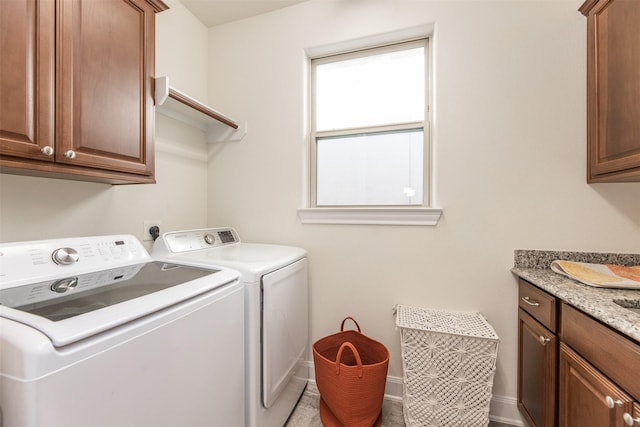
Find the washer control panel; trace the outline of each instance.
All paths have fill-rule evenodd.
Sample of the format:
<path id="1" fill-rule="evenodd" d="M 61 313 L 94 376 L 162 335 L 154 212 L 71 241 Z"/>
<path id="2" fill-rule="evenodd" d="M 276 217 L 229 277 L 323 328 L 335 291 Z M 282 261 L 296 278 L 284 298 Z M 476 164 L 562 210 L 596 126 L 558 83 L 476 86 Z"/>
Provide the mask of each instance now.
<path id="1" fill-rule="evenodd" d="M 236 231 L 232 228 L 214 228 L 210 229 L 205 229 L 191 230 L 176 232 L 169 232 L 162 235 L 154 244 L 154 254 L 159 252 L 164 253 L 179 253 L 205 249 L 239 243 L 240 239 Z"/>
<path id="2" fill-rule="evenodd" d="M 151 258 L 139 240 L 130 235 L 114 235 L 110 236 L 87 237 L 8 243 L 0 244 L 0 288 L 10 287 L 63 275 L 67 277 L 85 272 L 106 269 L 114 267 L 147 261 Z M 59 290 L 71 288 L 74 284 L 60 284 Z"/>

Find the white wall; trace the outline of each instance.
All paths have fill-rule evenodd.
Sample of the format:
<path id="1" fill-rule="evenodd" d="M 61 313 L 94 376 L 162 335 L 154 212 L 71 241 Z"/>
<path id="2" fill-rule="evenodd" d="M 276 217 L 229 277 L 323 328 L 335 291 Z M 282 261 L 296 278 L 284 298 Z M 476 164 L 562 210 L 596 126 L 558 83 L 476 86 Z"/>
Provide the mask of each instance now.
<path id="1" fill-rule="evenodd" d="M 207 151 L 202 132 L 158 114 L 156 122 L 156 184 L 115 186 L 101 184 L 0 174 L 0 242 L 19 241 L 74 236 L 126 233 L 142 238 L 143 220 L 161 220 L 163 231 L 206 226 L 207 217 Z M 172 8 L 157 15 L 157 75 L 170 75 L 173 84 L 201 99 L 207 99 L 207 59 L 208 30 L 178 2 L 174 0 L 167 2 Z"/>
<path id="2" fill-rule="evenodd" d="M 116 186 L 0 174 L 0 242 L 82 235 L 130 233 L 142 238 L 142 220 L 161 219 L 164 230 L 226 225 L 236 226 L 243 239 L 297 245 L 309 250 L 311 274 L 311 341 L 335 331 L 344 315 L 355 315 L 366 333 L 386 343 L 392 354 L 390 375 L 401 376 L 398 336 L 390 309 L 396 303 L 484 312 L 502 339 L 495 393 L 515 397 L 516 317 L 516 282 L 510 272 L 514 248 L 539 248 L 640 253 L 640 183 L 586 185 L 585 180 L 585 20 L 577 11 L 581 0 L 541 1 L 312 1 L 255 18 L 207 30 L 175 0 L 169 0 L 170 10 L 157 15 L 157 75 L 169 75 L 174 86 L 236 118 L 249 120 L 249 133 L 242 142 L 205 146 L 202 133 L 158 114 L 155 185 Z M 435 23 L 436 62 L 434 143 L 436 205 L 445 209 L 438 227 L 300 225 L 295 209 L 303 206 L 306 132 L 305 48 L 427 23 Z"/>
<path id="3" fill-rule="evenodd" d="M 402 376 L 398 334 L 391 311 L 395 303 L 437 308 L 482 311 L 502 339 L 494 391 L 498 395 L 516 397 L 516 280 L 509 271 L 516 248 L 640 253 L 640 183 L 587 185 L 585 178 L 586 20 L 577 10 L 582 0 L 542 1 L 339 1 L 313 0 L 279 11 L 210 29 L 210 62 L 209 99 L 230 116 L 248 120 L 249 132 L 242 142 L 215 145 L 210 151 L 208 223 L 212 226 L 234 225 L 245 240 L 298 245 L 309 251 L 311 290 L 311 341 L 336 331 L 343 316 L 354 315 L 366 333 L 385 343 L 392 353 L 389 375 Z M 434 23 L 435 66 L 434 177 L 435 205 L 444 209 L 444 216 L 436 227 L 396 226 L 301 225 L 295 210 L 304 206 L 307 123 L 305 49 L 429 23 Z"/>

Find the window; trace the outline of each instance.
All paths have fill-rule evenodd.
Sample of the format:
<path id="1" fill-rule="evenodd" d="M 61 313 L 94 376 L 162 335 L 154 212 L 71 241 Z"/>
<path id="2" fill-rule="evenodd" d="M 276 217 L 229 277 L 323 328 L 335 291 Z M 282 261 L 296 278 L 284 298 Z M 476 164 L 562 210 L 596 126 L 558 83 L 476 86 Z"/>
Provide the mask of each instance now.
<path id="1" fill-rule="evenodd" d="M 429 146 L 426 125 L 428 121 L 428 39 L 417 40 L 334 55 L 328 55 L 311 59 L 311 168 L 310 208 L 316 208 L 421 208 L 429 206 Z"/>
<path id="2" fill-rule="evenodd" d="M 315 147 L 315 206 L 359 206 L 422 205 L 424 197 L 424 133 L 426 86 L 425 62 L 426 54 L 426 41 L 422 40 L 312 60 L 312 112 L 314 121 L 313 132 Z"/>

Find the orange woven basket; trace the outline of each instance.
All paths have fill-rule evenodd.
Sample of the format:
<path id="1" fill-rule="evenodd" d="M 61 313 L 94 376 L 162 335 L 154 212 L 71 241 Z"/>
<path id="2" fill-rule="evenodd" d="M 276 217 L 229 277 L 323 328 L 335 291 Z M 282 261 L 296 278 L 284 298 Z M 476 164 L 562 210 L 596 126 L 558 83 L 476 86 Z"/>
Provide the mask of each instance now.
<path id="1" fill-rule="evenodd" d="M 385 346 L 361 333 L 358 323 L 351 317 L 346 317 L 342 322 L 339 332 L 316 341 L 313 345 L 313 353 L 317 386 L 321 396 L 320 409 L 320 417 L 325 427 L 365 427 L 380 426 L 382 419 L 382 408 L 389 358 L 389 352 Z M 349 319 L 354 322 L 358 330 L 344 330 L 344 323 Z"/>

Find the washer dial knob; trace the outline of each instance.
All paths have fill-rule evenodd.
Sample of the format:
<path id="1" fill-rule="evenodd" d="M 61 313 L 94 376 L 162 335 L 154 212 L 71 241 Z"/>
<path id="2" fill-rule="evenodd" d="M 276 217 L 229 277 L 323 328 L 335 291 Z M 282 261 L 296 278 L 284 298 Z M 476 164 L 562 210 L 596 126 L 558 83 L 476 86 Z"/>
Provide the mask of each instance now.
<path id="1" fill-rule="evenodd" d="M 51 290 L 58 293 L 63 293 L 76 287 L 78 283 L 78 277 L 73 277 L 71 278 L 62 279 L 57 281 L 51 285 Z"/>
<path id="2" fill-rule="evenodd" d="M 204 240 L 207 244 L 211 245 L 215 243 L 215 238 L 213 234 L 208 233 L 204 235 Z"/>
<path id="3" fill-rule="evenodd" d="M 75 249 L 71 248 L 60 248 L 55 250 L 52 254 L 52 259 L 56 264 L 61 265 L 69 265 L 78 262 L 79 258 L 79 254 Z"/>

